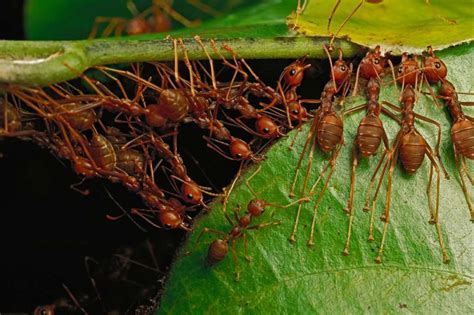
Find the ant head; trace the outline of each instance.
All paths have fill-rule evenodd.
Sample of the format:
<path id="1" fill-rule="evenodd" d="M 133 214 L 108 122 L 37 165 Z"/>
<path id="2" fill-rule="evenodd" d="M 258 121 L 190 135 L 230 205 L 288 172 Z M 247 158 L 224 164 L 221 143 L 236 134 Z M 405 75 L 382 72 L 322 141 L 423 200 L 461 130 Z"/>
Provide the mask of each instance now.
<path id="1" fill-rule="evenodd" d="M 416 99 L 416 93 L 414 89 L 411 84 L 408 84 L 405 88 L 402 93 L 402 102 L 405 103 L 415 103 Z"/>
<path id="2" fill-rule="evenodd" d="M 198 204 L 202 203 L 202 198 L 203 198 L 201 190 L 197 184 L 194 181 L 190 180 L 185 182 L 184 182 L 181 187 L 181 193 L 184 201 L 191 204 Z"/>
<path id="3" fill-rule="evenodd" d="M 398 68 L 396 80 L 400 83 L 415 85 L 419 80 L 419 68 L 416 54 L 414 55 L 410 58 L 409 58 L 407 53 L 403 53 L 401 62 Z"/>
<path id="4" fill-rule="evenodd" d="M 304 77 L 304 71 L 312 65 L 308 64 L 305 64 L 306 55 L 301 59 L 299 59 L 294 62 L 285 68 L 282 74 L 283 78 L 285 82 L 288 86 L 295 87 L 300 85 Z"/>
<path id="5" fill-rule="evenodd" d="M 343 83 L 347 80 L 351 73 L 351 69 L 343 59 L 342 56 L 342 51 L 343 50 L 339 49 L 339 56 L 338 60 L 335 61 L 333 69 L 334 75 L 334 79 L 338 85 Z"/>
<path id="6" fill-rule="evenodd" d="M 440 96 L 449 97 L 453 97 L 455 94 L 456 93 L 454 85 L 450 82 L 446 80 L 442 80 L 442 82 L 440 88 L 438 92 Z"/>
<path id="7" fill-rule="evenodd" d="M 167 119 L 161 114 L 160 106 L 156 104 L 152 104 L 147 106 L 145 114 L 145 119 L 146 121 L 149 126 L 158 128 L 163 127 L 167 123 Z"/>
<path id="8" fill-rule="evenodd" d="M 230 153 L 233 158 L 239 160 L 246 160 L 252 157 L 252 152 L 249 145 L 244 141 L 238 138 L 232 138 L 230 143 L 229 146 Z"/>
<path id="9" fill-rule="evenodd" d="M 178 213 L 173 211 L 160 211 L 159 214 L 159 219 L 161 223 L 165 229 L 175 229 L 183 225 L 183 220 L 182 216 Z"/>
<path id="10" fill-rule="evenodd" d="M 264 116 L 262 116 L 257 119 L 255 123 L 255 127 L 258 133 L 264 135 L 264 136 L 269 138 L 274 136 L 279 133 L 278 132 L 278 127 L 275 123 L 271 118 Z"/>
<path id="11" fill-rule="evenodd" d="M 426 54 L 429 55 L 425 57 L 423 67 L 424 65 L 424 74 L 427 79 L 430 83 L 436 83 L 443 79 L 447 77 L 447 67 L 443 61 L 435 55 L 430 45 L 428 47 Z"/>
<path id="12" fill-rule="evenodd" d="M 33 314 L 36 315 L 54 315 L 55 313 L 55 305 L 51 304 L 52 305 L 43 305 L 36 307 Z"/>
<path id="13" fill-rule="evenodd" d="M 149 33 L 151 32 L 151 28 L 149 23 L 142 17 L 138 17 L 131 19 L 127 24 L 126 31 L 128 35 L 138 35 L 142 34 Z"/>
<path id="14" fill-rule="evenodd" d="M 307 113 L 306 108 L 302 106 L 299 102 L 295 101 L 287 104 L 289 113 L 292 120 L 299 120 L 303 118 L 307 117 Z"/>
<path id="15" fill-rule="evenodd" d="M 373 52 L 367 52 L 366 56 L 361 60 L 360 65 L 360 74 L 363 78 L 368 79 L 374 77 L 378 77 L 384 72 L 385 64 L 385 58 L 381 54 L 380 50 L 380 46 L 377 45 Z"/>
<path id="16" fill-rule="evenodd" d="M 252 215 L 256 217 L 260 216 L 261 215 L 265 212 L 265 207 L 266 209 L 267 203 L 263 200 L 257 199 L 253 199 L 248 203 L 247 208 L 248 212 Z"/>
<path id="17" fill-rule="evenodd" d="M 226 256 L 229 250 L 228 244 L 226 240 L 218 239 L 217 239 L 210 244 L 208 249 L 207 262 L 211 265 L 213 265 L 223 260 Z"/>

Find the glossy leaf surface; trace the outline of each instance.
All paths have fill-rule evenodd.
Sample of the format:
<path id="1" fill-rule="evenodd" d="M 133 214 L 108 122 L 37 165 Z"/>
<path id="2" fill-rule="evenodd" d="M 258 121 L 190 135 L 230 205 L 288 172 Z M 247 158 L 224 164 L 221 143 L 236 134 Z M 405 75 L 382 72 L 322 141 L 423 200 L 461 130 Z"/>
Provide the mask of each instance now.
<path id="1" fill-rule="evenodd" d="M 231 229 L 222 212 L 222 204 L 216 200 L 210 213 L 201 217 L 173 267 L 159 313 L 211 313 L 238 314 L 275 312 L 282 313 L 364 313 L 398 312 L 405 308 L 412 313 L 472 313 L 473 287 L 473 227 L 455 168 L 450 132 L 451 122 L 446 108 L 436 108 L 431 98 L 420 94 L 415 108 L 418 113 L 440 122 L 442 129 L 441 156 L 452 179 L 441 179 L 440 207 L 440 221 L 450 260 L 450 264 L 443 264 L 435 227 L 427 222 L 429 218 L 426 190 L 430 162 L 426 159 L 417 173 L 411 176 L 404 173 L 398 164 L 395 172 L 391 216 L 382 264 L 374 263 L 380 241 L 383 224 L 379 219 L 383 208 L 386 183 L 377 203 L 375 221 L 375 241 L 367 242 L 370 215 L 362 211 L 366 188 L 381 152 L 370 160 L 362 159 L 357 170 L 357 185 L 355 201 L 355 217 L 349 256 L 342 256 L 349 217 L 343 212 L 349 193 L 352 142 L 363 112 L 348 116 L 344 119 L 345 144 L 338 159 L 335 173 L 319 208 L 316 219 L 315 246 L 309 249 L 306 244 L 311 223 L 314 200 L 304 205 L 296 243 L 292 244 L 288 241 L 294 222 L 296 206 L 285 209 L 270 208 L 256 223 L 281 220 L 282 224 L 256 230 L 248 231 L 250 264 L 244 258 L 244 248 L 242 238 L 237 242 L 238 268 L 241 272 L 241 281 L 235 282 L 235 267 L 230 253 L 220 264 L 211 267 L 206 264 L 207 246 L 219 235 L 205 234 L 200 243 L 196 244 L 197 235 L 206 227 L 227 233 Z M 291 200 L 288 195 L 296 164 L 309 128 L 307 123 L 298 137 L 293 151 L 287 150 L 295 132 L 277 142 L 266 154 L 267 159 L 260 164 L 261 170 L 250 183 L 260 198 L 276 204 L 288 204 Z M 462 92 L 472 92 L 473 78 L 470 74 L 474 52 L 473 44 L 449 49 L 438 54 L 449 67 L 448 79 Z M 229 200 L 229 211 L 239 203 L 243 210 L 253 196 L 241 179 Z M 328 156 L 317 149 L 309 181 L 312 183 L 326 163 Z M 433 147 L 436 140 L 436 127 L 418 121 L 415 125 Z M 390 83 L 383 88 L 380 99 L 397 104 L 398 93 Z M 382 116 L 389 139 L 393 140 L 399 129 L 398 124 Z M 346 98 L 346 108 L 364 103 L 364 97 Z M 255 169 L 255 165 L 243 175 L 247 178 Z M 472 109 L 466 108 L 466 113 L 473 115 Z M 474 167 L 468 160 L 471 173 Z M 301 176 L 297 187 L 301 188 Z"/>

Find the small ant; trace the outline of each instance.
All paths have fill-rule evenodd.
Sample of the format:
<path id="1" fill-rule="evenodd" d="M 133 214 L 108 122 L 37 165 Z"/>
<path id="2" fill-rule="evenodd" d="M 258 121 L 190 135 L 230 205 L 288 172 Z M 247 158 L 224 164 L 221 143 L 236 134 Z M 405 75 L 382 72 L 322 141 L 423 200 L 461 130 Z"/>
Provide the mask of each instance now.
<path id="1" fill-rule="evenodd" d="M 204 228 L 200 233 L 196 241 L 196 246 L 204 234 L 209 233 L 217 234 L 222 236 L 222 238 L 215 240 L 209 245 L 207 257 L 208 264 L 212 266 L 223 260 L 227 255 L 229 251 L 229 243 L 230 245 L 236 271 L 235 278 L 237 282 L 240 278 L 240 270 L 238 270 L 238 259 L 236 251 L 236 241 L 242 237 L 244 241 L 245 258 L 249 263 L 251 259 L 248 254 L 248 241 L 245 231 L 258 229 L 273 225 L 278 225 L 282 223 L 281 221 L 272 221 L 254 225 L 250 225 L 254 218 L 260 217 L 265 211 L 268 206 L 279 208 L 287 208 L 297 203 L 310 200 L 307 198 L 302 198 L 285 205 L 274 204 L 258 198 L 257 194 L 250 185 L 250 181 L 260 172 L 262 166 L 259 166 L 254 173 L 244 181 L 248 189 L 255 198 L 250 200 L 247 205 L 247 213 L 239 217 L 240 205 L 233 209 L 234 216 L 234 220 L 224 211 L 225 217 L 231 227 L 230 231 L 226 233 L 216 230 L 208 228 Z M 240 175 L 241 167 L 235 179 L 224 199 L 224 208 L 226 208 L 229 194 L 230 195 L 236 181 Z"/>
<path id="2" fill-rule="evenodd" d="M 352 65 L 348 66 L 342 58 L 342 52 L 340 51 L 339 58 L 333 65 L 327 48 L 322 46 L 328 55 L 331 67 L 331 78 L 324 87 L 320 100 L 318 100 L 321 104 L 314 114 L 312 123 L 298 161 L 290 191 L 290 197 L 294 196 L 294 191 L 304 156 L 309 147 L 309 155 L 307 163 L 301 195 L 304 196 L 309 178 L 315 149 L 317 145 L 324 153 L 331 153 L 331 157 L 326 165 L 320 173 L 318 178 L 310 190 L 309 195 L 313 195 L 319 182 L 323 177 L 328 169 L 330 170 L 324 181 L 323 187 L 319 193 L 313 211 L 313 217 L 310 235 L 307 244 L 310 246 L 314 245 L 313 239 L 317 209 L 327 188 L 334 171 L 336 160 L 343 143 L 343 122 L 340 116 L 336 113 L 335 106 L 334 97 L 342 88 L 344 97 L 346 95 L 349 87 L 349 80 L 352 70 Z M 302 207 L 302 203 L 299 203 L 292 232 L 289 238 L 290 242 L 295 242 L 297 229 L 299 224 L 299 220 Z"/>
<path id="3" fill-rule="evenodd" d="M 449 262 L 444 243 L 438 218 L 439 202 L 440 176 L 440 170 L 438 164 L 435 159 L 435 153 L 423 137 L 418 131 L 415 126 L 415 120 L 419 119 L 436 125 L 437 123 L 430 119 L 415 113 L 413 110 L 416 99 L 416 93 L 414 88 L 409 83 L 402 92 L 402 100 L 403 108 L 401 111 L 398 107 L 387 102 L 382 102 L 391 108 L 402 113 L 403 116 L 401 128 L 389 152 L 388 157 L 384 164 L 378 184 L 377 189 L 372 200 L 372 215 L 374 212 L 375 202 L 388 165 L 389 165 L 387 190 L 385 204 L 384 212 L 381 219 L 384 223 L 382 238 L 378 253 L 375 261 L 380 264 L 382 260 L 382 255 L 390 218 L 390 213 L 392 189 L 392 183 L 393 173 L 397 162 L 399 159 L 403 168 L 408 174 L 414 174 L 417 170 L 422 165 L 425 155 L 429 158 L 431 165 L 429 179 L 427 187 L 428 204 L 430 212 L 430 223 L 435 224 L 444 262 Z M 435 210 L 433 210 L 431 195 L 431 186 L 433 174 L 433 168 L 437 175 L 436 188 L 436 198 Z M 371 219 L 369 231 L 369 240 L 373 240 L 372 232 L 373 230 L 373 220 Z M 372 179 L 380 169 L 376 170 Z M 367 196 L 371 193 L 369 189 Z"/>
<path id="4" fill-rule="evenodd" d="M 202 21 L 198 20 L 190 21 L 173 9 L 169 0 L 153 0 L 152 6 L 140 13 L 133 1 L 128 1 L 127 7 L 134 17 L 130 19 L 119 17 L 106 17 L 100 16 L 96 18 L 93 26 L 88 38 L 92 39 L 97 37 L 98 29 L 100 24 L 104 23 L 108 24 L 102 32 L 100 37 L 109 37 L 113 32 L 115 36 L 121 36 L 124 31 L 129 35 L 139 35 L 149 33 L 159 33 L 171 30 L 172 24 L 170 17 L 187 27 L 194 27 L 199 25 Z M 197 1 L 188 1 L 189 3 L 193 4 Z"/>

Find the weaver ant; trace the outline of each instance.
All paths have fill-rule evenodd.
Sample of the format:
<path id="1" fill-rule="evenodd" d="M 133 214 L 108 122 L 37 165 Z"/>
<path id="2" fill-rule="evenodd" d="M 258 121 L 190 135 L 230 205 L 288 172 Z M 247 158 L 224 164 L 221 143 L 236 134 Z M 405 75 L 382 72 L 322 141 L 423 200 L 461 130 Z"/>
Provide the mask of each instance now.
<path id="1" fill-rule="evenodd" d="M 335 169 L 336 160 L 343 143 L 343 121 L 336 112 L 333 97 L 342 89 L 343 98 L 346 94 L 349 87 L 349 80 L 352 70 L 352 66 L 348 66 L 342 58 L 342 52 L 340 52 L 338 59 L 333 66 L 327 47 L 322 46 L 328 55 L 331 67 L 331 78 L 324 87 L 320 100 L 321 105 L 316 111 L 302 151 L 298 161 L 290 191 L 290 196 L 294 196 L 294 191 L 296 183 L 305 153 L 310 145 L 308 160 L 301 195 L 304 197 L 313 160 L 314 151 L 317 145 L 324 153 L 331 153 L 331 158 L 320 173 L 316 181 L 310 190 L 309 195 L 313 195 L 319 182 L 328 169 L 330 169 L 329 173 L 323 183 L 323 187 L 319 193 L 313 210 L 313 217 L 310 234 L 307 244 L 310 246 L 314 245 L 313 239 L 316 215 L 318 207 Z M 293 229 L 289 239 L 291 242 L 295 242 L 296 236 L 302 205 L 302 203 L 299 203 Z"/>
<path id="2" fill-rule="evenodd" d="M 455 155 L 456 167 L 457 168 L 466 202 L 468 205 L 470 213 L 470 220 L 474 222 L 474 211 L 471 199 L 463 175 L 464 172 L 472 185 L 474 185 L 474 181 L 467 168 L 465 158 L 472 160 L 474 159 L 474 127 L 473 118 L 464 114 L 462 107 L 462 105 L 473 106 L 474 102 L 463 102 L 459 101 L 457 93 L 453 84 L 447 80 L 441 80 L 441 86 L 438 92 L 439 96 L 438 97 L 444 100 L 452 118 L 451 137 Z"/>
<path id="3" fill-rule="evenodd" d="M 428 157 L 431 163 L 429 179 L 427 189 L 428 203 L 430 214 L 430 223 L 435 224 L 444 262 L 446 263 L 450 260 L 447 255 L 438 218 L 439 206 L 440 172 L 439 167 L 435 159 L 436 154 L 415 127 L 415 119 L 419 119 L 439 126 L 435 121 L 415 113 L 413 109 L 416 99 L 416 93 L 414 88 L 408 83 L 403 91 L 402 96 L 403 111 L 396 106 L 384 101 L 383 103 L 395 110 L 403 113 L 402 126 L 390 150 L 390 153 L 383 167 L 378 184 L 377 189 L 372 200 L 372 214 L 373 216 L 376 199 L 388 165 L 389 165 L 387 191 L 384 210 L 381 220 L 385 222 L 380 246 L 375 262 L 381 263 L 385 240 L 390 219 L 390 214 L 393 173 L 397 162 L 400 159 L 403 169 L 409 174 L 414 174 L 422 164 L 425 155 Z M 433 168 L 437 174 L 436 189 L 436 200 L 435 211 L 433 208 L 431 198 L 431 185 L 433 173 Z M 373 220 L 371 217 L 369 240 L 373 240 L 372 232 L 373 230 Z M 373 180 L 379 169 L 377 168 L 372 179 Z M 368 197 L 366 200 L 366 208 L 367 206 Z M 438 148 L 440 139 L 438 137 Z M 371 193 L 369 189 L 367 196 Z"/>
<path id="4" fill-rule="evenodd" d="M 140 13 L 133 2 L 128 0 L 127 7 L 134 17 L 130 19 L 119 17 L 106 17 L 100 16 L 96 18 L 93 26 L 88 38 L 91 39 L 96 38 L 99 26 L 104 23 L 108 24 L 102 32 L 100 37 L 109 37 L 113 32 L 115 36 L 121 36 L 124 31 L 129 35 L 139 35 L 149 33 L 159 33 L 171 30 L 172 24 L 170 17 L 187 27 L 193 27 L 197 26 L 202 22 L 199 20 L 190 21 L 172 8 L 171 1 L 167 0 L 153 0 L 152 6 Z M 200 3 L 195 0 L 187 2 L 198 7 Z M 204 9 L 209 7 L 201 4 L 200 8 Z"/>
<path id="5" fill-rule="evenodd" d="M 200 233 L 196 241 L 196 246 L 204 234 L 209 233 L 217 234 L 223 237 L 214 241 L 208 246 L 207 263 L 211 266 L 220 262 L 226 257 L 229 251 L 229 242 L 231 245 L 231 250 L 234 262 L 236 273 L 235 278 L 237 282 L 240 278 L 240 270 L 238 270 L 238 259 L 236 251 L 236 243 L 238 239 L 243 238 L 244 242 L 245 259 L 250 263 L 251 259 L 248 254 L 248 240 L 245 232 L 249 230 L 259 229 L 265 227 L 273 225 L 278 225 L 282 223 L 281 221 L 272 221 L 254 225 L 250 225 L 254 218 L 260 217 L 265 211 L 268 206 L 276 208 L 287 208 L 297 203 L 304 201 L 308 201 L 308 198 L 302 198 L 285 205 L 281 205 L 270 203 L 263 199 L 259 199 L 256 192 L 250 187 L 250 182 L 257 174 L 261 169 L 260 165 L 254 173 L 244 181 L 250 193 L 255 197 L 247 203 L 247 213 L 239 217 L 240 205 L 233 209 L 234 216 L 234 220 L 224 211 L 224 216 L 231 227 L 230 231 L 226 233 L 216 230 L 208 228 L 204 228 Z M 241 167 L 235 179 L 224 199 L 224 207 L 226 209 L 228 197 L 231 193 L 235 183 L 240 175 Z"/>
<path id="6" fill-rule="evenodd" d="M 345 211 L 349 214 L 349 220 L 347 236 L 343 254 L 346 255 L 349 253 L 349 248 L 352 225 L 354 215 L 353 206 L 356 181 L 356 169 L 359 163 L 360 155 L 367 158 L 376 154 L 382 141 L 385 149 L 377 165 L 376 169 L 378 170 L 386 156 L 391 154 L 388 137 L 379 116 L 381 112 L 401 124 L 401 120 L 390 112 L 386 110 L 378 100 L 380 89 L 380 82 L 375 77 L 371 77 L 368 82 L 367 89 L 368 103 L 350 109 L 344 112 L 344 115 L 351 114 L 363 109 L 367 110 L 365 117 L 361 121 L 358 128 L 353 142 L 352 153 L 352 163 L 351 176 L 350 193 Z"/>

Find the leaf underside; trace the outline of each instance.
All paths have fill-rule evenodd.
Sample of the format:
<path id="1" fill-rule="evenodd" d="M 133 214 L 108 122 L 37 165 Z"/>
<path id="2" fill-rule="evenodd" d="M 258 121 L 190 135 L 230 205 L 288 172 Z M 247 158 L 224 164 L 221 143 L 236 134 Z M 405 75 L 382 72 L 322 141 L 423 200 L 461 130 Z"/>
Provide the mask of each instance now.
<path id="1" fill-rule="evenodd" d="M 353 42 L 362 45 L 372 47 L 381 43 L 385 49 L 392 49 L 396 53 L 407 51 L 414 52 L 418 49 L 422 49 L 429 45 L 439 49 L 455 44 L 471 40 L 473 36 L 473 18 L 472 1 L 468 0 L 452 1 L 439 1 L 409 0 L 386 0 L 375 4 L 363 1 L 363 5 L 350 19 L 337 36 L 341 37 L 346 36 Z M 314 0 L 308 0 L 305 10 L 297 20 L 295 12 L 289 16 L 287 23 L 292 26 L 296 26 L 298 32 L 310 36 L 328 36 L 327 22 L 336 1 Z M 342 1 L 333 17 L 330 32 L 336 32 L 339 27 L 361 1 Z"/>
<path id="2" fill-rule="evenodd" d="M 440 205 L 440 222 L 451 262 L 443 265 L 435 228 L 427 222 L 429 218 L 426 191 L 430 161 L 426 158 L 421 168 L 412 176 L 407 175 L 397 166 L 394 176 L 391 216 L 382 264 L 374 263 L 380 241 L 383 224 L 379 219 L 383 208 L 386 184 L 382 188 L 376 207 L 374 242 L 367 242 L 369 214 L 362 211 L 366 188 L 381 152 L 370 160 L 362 159 L 357 170 L 357 182 L 354 209 L 355 215 L 349 256 L 342 255 L 347 229 L 348 217 L 343 211 L 347 201 L 349 189 L 352 142 L 363 111 L 344 118 L 345 144 L 338 158 L 335 172 L 317 213 L 314 248 L 308 248 L 306 244 L 311 223 L 314 200 L 304 205 L 296 242 L 292 245 L 288 240 L 294 222 L 296 205 L 286 209 L 270 208 L 256 223 L 283 220 L 282 224 L 256 230 L 248 231 L 250 264 L 244 258 L 243 240 L 237 241 L 238 268 L 241 272 L 241 281 L 235 282 L 235 267 L 230 253 L 221 263 L 210 268 L 205 261 L 208 244 L 218 237 L 209 233 L 196 245 L 196 238 L 205 226 L 227 233 L 230 228 L 222 213 L 222 205 L 219 200 L 214 203 L 210 212 L 195 222 L 194 230 L 173 266 L 167 287 L 158 313 L 250 313 L 274 312 L 285 313 L 328 313 L 395 312 L 405 308 L 411 312 L 472 313 L 473 287 L 472 225 L 456 171 L 450 134 L 450 116 L 445 108 L 437 109 L 431 98 L 420 94 L 415 109 L 418 113 L 439 121 L 442 127 L 441 156 L 452 179 L 441 179 Z M 266 153 L 267 159 L 260 163 L 262 170 L 249 182 L 259 197 L 276 204 L 288 204 L 291 200 L 288 195 L 296 164 L 309 128 L 307 123 L 298 135 L 294 149 L 290 151 L 288 147 L 294 136 L 295 131 L 279 141 Z M 470 74 L 474 52 L 473 44 L 448 49 L 439 53 L 449 68 L 448 78 L 461 92 L 472 92 L 473 78 Z M 228 210 L 241 203 L 243 210 L 253 197 L 242 179 L 253 173 L 255 166 L 247 171 L 238 182 L 229 200 Z M 417 122 L 417 128 L 433 148 L 436 140 L 436 128 L 430 124 Z M 311 184 L 326 163 L 328 156 L 317 149 L 310 177 Z M 399 95 L 392 84 L 385 84 L 379 99 L 396 104 Z M 399 129 L 398 125 L 382 116 L 389 139 L 393 139 Z M 363 97 L 347 98 L 345 103 L 346 109 L 364 103 Z M 301 191 L 302 179 L 301 175 L 297 186 Z M 467 108 L 466 113 L 472 115 L 474 110 Z M 468 161 L 469 170 L 473 170 L 472 162 Z"/>

